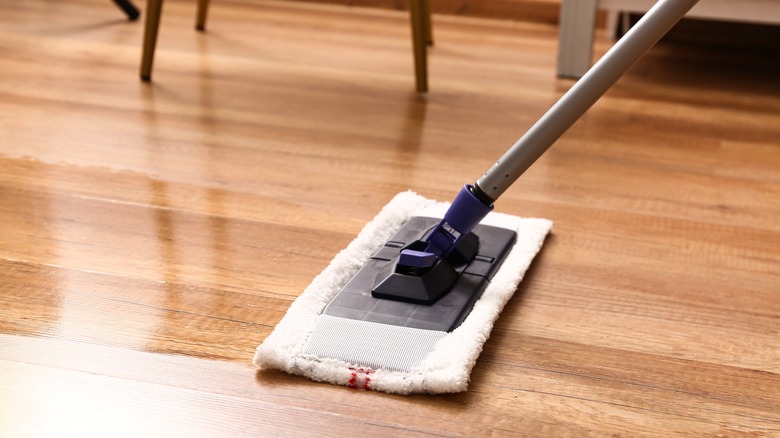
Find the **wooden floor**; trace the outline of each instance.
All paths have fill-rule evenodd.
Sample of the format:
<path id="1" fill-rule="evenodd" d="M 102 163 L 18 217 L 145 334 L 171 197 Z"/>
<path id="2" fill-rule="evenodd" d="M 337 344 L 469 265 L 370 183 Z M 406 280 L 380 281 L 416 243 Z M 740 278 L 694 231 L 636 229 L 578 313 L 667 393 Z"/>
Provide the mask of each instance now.
<path id="1" fill-rule="evenodd" d="M 572 84 L 554 77 L 557 42 L 554 26 L 435 16 L 435 46 L 431 55 L 431 92 L 426 98 L 414 94 L 408 16 L 400 12 L 295 3 L 229 0 L 212 3 L 207 34 L 194 32 L 195 1 L 166 1 L 152 85 L 138 81 L 142 24 L 126 22 L 109 0 L 0 0 L 0 436 L 498 436 L 673 435 L 780 436 L 780 56 L 760 48 L 663 43 L 638 64 L 497 203 L 498 212 L 553 219 L 556 228 L 517 292 L 503 312 L 474 369 L 468 392 L 443 396 L 395 396 L 322 384 L 253 367 L 250 358 L 299 293 L 394 195 L 409 188 L 431 198 L 450 200 L 461 185 L 476 178 Z M 600 38 L 597 53 L 609 45 Z"/>

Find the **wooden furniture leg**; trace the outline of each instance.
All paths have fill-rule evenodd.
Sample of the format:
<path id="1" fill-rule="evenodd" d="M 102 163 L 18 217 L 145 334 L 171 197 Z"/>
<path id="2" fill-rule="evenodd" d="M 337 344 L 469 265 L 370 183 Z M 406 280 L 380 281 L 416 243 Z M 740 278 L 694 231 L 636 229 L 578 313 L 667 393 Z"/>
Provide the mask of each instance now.
<path id="1" fill-rule="evenodd" d="M 425 29 L 425 36 L 427 45 L 432 46 L 433 44 L 433 38 L 431 17 L 430 0 L 420 0 L 423 4 L 423 9 Z"/>
<path id="2" fill-rule="evenodd" d="M 147 82 L 151 80 L 152 68 L 162 8 L 163 0 L 147 0 L 147 5 L 145 27 L 140 74 L 141 80 Z"/>
<path id="3" fill-rule="evenodd" d="M 410 15 L 415 71 L 416 91 L 422 93 L 428 91 L 427 72 L 427 48 L 425 7 L 426 0 L 412 0 L 410 3 Z"/>
<path id="4" fill-rule="evenodd" d="M 433 44 L 429 0 L 412 0 L 410 6 L 410 15 L 415 71 L 415 78 L 416 90 L 422 93 L 428 91 L 427 67 L 427 45 Z M 146 19 L 140 75 L 143 81 L 151 81 L 152 70 L 162 8 L 163 0 L 148 0 L 147 5 Z M 201 31 L 205 30 L 209 0 L 198 0 L 198 5 L 196 23 L 196 29 Z"/>
<path id="5" fill-rule="evenodd" d="M 198 0 L 197 12 L 196 25 L 196 29 L 199 31 L 205 31 L 206 22 L 209 3 L 209 0 Z"/>

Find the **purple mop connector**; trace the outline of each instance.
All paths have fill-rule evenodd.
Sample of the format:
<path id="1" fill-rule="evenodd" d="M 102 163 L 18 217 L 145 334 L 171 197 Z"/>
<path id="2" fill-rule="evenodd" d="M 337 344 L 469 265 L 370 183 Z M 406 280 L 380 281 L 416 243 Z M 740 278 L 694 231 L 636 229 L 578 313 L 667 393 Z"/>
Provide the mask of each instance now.
<path id="1" fill-rule="evenodd" d="M 472 193 L 473 186 L 467 183 L 459 193 L 439 223 L 431 232 L 426 240 L 427 246 L 424 251 L 403 250 L 399 261 L 401 265 L 413 267 L 430 267 L 441 257 L 446 255 L 460 242 L 461 238 L 471 232 L 479 223 L 493 208 L 493 204 L 486 204 Z"/>

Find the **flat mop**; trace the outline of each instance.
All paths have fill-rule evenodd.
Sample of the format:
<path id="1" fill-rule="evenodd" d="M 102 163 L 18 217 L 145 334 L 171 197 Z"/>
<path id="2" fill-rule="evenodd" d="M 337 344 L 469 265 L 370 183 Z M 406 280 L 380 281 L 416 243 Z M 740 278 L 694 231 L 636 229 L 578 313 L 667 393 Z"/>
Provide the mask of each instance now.
<path id="1" fill-rule="evenodd" d="M 260 367 L 277 369 L 329 383 L 401 394 L 422 392 L 441 393 L 466 391 L 471 371 L 497 317 L 518 286 L 553 224 L 546 219 L 529 219 L 492 212 L 494 202 L 649 49 L 694 5 L 698 0 L 661 0 L 475 183 L 465 185 L 451 204 L 433 201 L 411 192 L 399 193 L 313 281 L 296 300 L 268 338 L 258 347 L 253 361 Z"/>

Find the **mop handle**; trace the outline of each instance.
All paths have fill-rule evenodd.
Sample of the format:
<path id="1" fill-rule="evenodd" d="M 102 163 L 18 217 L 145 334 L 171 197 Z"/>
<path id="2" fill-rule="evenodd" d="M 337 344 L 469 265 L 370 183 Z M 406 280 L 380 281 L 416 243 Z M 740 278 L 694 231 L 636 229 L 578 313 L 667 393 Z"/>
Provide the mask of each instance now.
<path id="1" fill-rule="evenodd" d="M 476 195 L 489 205 L 503 193 L 570 127 L 637 61 L 696 4 L 699 0 L 659 0 L 629 32 L 622 38 L 523 136 L 476 182 Z"/>

